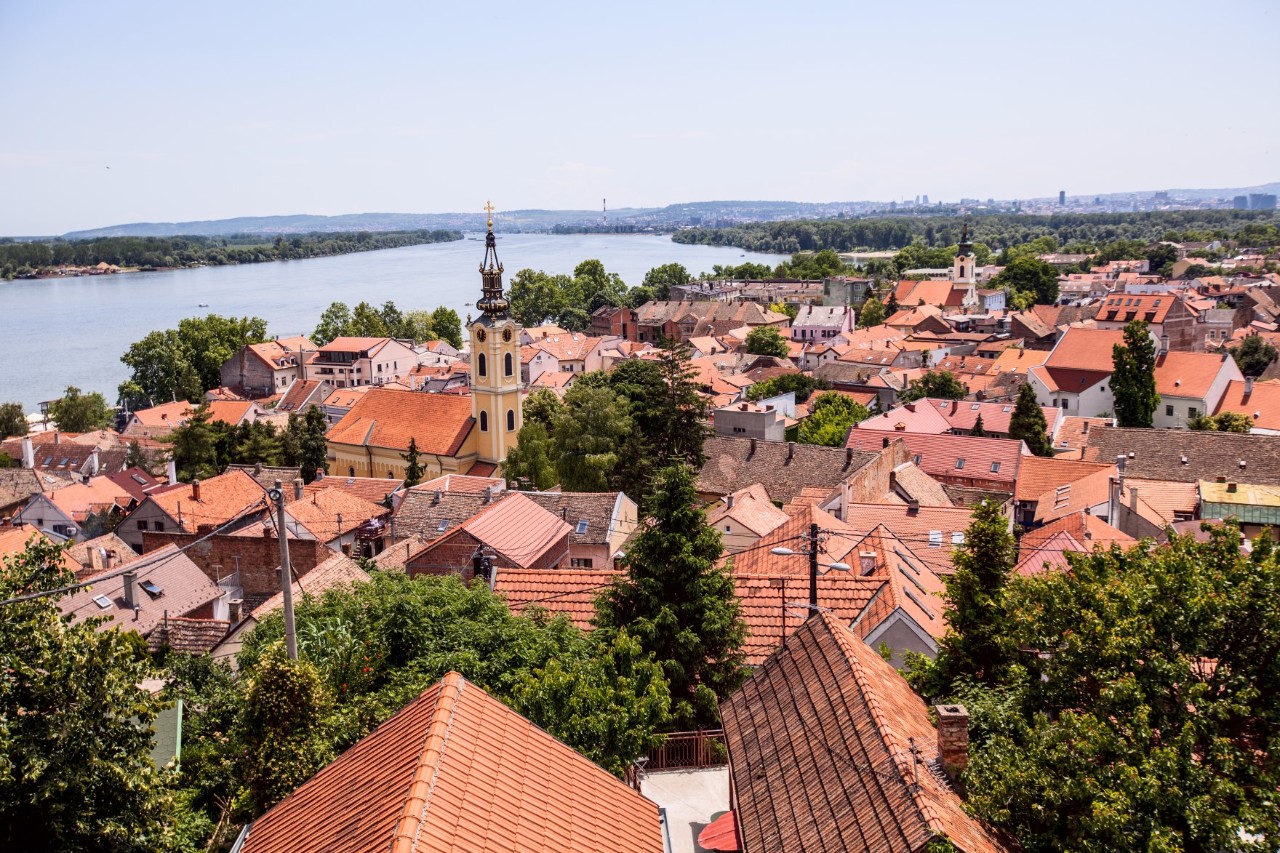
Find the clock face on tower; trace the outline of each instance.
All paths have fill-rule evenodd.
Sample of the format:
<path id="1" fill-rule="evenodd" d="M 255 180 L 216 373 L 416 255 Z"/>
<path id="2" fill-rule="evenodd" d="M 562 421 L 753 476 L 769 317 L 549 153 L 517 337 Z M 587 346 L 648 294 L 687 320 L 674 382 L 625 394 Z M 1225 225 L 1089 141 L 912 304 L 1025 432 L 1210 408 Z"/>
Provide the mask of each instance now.
<path id="1" fill-rule="evenodd" d="M 505 342 L 510 342 L 512 338 L 513 334 L 512 329 L 509 327 L 504 328 L 502 333 L 502 337 Z"/>
<path id="2" fill-rule="evenodd" d="M 482 328 L 476 330 L 476 339 L 482 343 L 486 341 L 487 335 L 486 331 Z"/>

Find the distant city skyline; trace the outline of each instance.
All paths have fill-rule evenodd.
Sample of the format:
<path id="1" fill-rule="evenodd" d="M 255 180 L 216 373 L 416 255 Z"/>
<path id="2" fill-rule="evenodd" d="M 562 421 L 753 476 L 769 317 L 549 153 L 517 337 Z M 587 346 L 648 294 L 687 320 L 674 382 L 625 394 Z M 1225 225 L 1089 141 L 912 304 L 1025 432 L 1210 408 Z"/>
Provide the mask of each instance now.
<path id="1" fill-rule="evenodd" d="M 1267 76 L 1232 62 L 1162 62 L 1162 50 L 1205 56 L 1267 57 L 1280 12 L 1267 0 L 1237 0 L 1214 7 L 1214 26 L 1204 25 L 1201 5 L 1188 2 L 1074 3 L 1068 8 L 1018 2 L 849 2 L 654 4 L 616 8 L 552 3 L 435 6 L 405 2 L 166 5 L 69 2 L 0 5 L 0 107 L 8 122 L 0 144 L 0 234 L 54 234 L 127 222 L 200 220 L 263 215 L 478 211 L 488 197 L 501 209 L 598 209 L 606 196 L 611 209 L 711 200 L 861 201 L 1053 198 L 1172 188 L 1245 187 L 1280 179 L 1280 116 L 1273 110 L 1232 108 L 1271 101 Z"/>

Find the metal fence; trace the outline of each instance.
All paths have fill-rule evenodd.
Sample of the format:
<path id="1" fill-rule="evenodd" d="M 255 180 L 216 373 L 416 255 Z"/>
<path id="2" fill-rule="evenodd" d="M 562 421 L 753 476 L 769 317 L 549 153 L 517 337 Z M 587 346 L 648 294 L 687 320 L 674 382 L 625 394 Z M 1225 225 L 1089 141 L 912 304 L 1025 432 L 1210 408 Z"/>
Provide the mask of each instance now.
<path id="1" fill-rule="evenodd" d="M 650 753 L 644 767 L 644 772 L 678 769 L 692 769 L 719 766 L 727 763 L 727 751 L 725 746 L 723 729 L 679 732 L 669 734 L 662 746 Z"/>

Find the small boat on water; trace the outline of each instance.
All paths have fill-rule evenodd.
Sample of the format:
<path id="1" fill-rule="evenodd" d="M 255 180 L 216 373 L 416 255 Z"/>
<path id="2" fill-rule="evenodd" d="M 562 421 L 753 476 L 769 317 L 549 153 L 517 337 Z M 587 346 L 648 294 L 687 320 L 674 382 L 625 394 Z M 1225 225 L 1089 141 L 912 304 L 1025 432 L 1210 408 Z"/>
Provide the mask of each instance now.
<path id="1" fill-rule="evenodd" d="M 197 307 L 209 307 L 209 303 L 199 303 Z"/>

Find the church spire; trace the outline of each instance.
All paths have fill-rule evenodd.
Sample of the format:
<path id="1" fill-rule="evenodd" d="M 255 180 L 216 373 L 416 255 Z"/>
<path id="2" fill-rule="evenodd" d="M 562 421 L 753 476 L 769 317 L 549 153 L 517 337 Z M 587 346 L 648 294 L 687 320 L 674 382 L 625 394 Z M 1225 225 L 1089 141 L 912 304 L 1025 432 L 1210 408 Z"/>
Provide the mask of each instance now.
<path id="1" fill-rule="evenodd" d="M 494 209 L 491 203 L 487 202 L 484 208 L 488 216 L 488 229 L 486 237 L 486 250 L 484 260 L 479 269 L 482 276 L 482 297 L 476 304 L 486 317 L 493 318 L 504 316 L 510 304 L 503 294 L 502 272 L 503 267 L 497 256 L 496 247 L 496 239 L 493 229 L 493 216 Z"/>
<path id="2" fill-rule="evenodd" d="M 969 256 L 973 255 L 973 247 L 969 237 L 969 223 L 965 221 L 962 228 L 962 234 L 958 246 L 957 256 Z"/>

